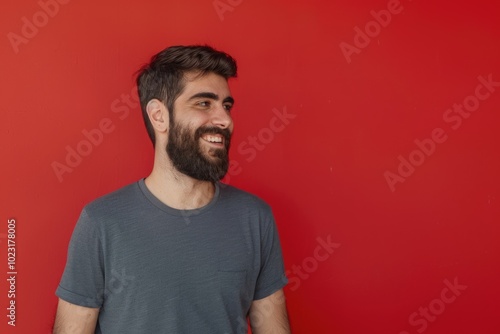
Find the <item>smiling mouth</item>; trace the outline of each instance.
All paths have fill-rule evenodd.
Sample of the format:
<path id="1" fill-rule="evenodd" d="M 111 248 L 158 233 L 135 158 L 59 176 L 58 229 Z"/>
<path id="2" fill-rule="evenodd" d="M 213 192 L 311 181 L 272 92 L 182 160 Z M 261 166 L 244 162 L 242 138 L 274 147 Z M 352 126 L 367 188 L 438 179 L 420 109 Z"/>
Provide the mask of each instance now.
<path id="1" fill-rule="evenodd" d="M 224 139 L 222 135 L 208 135 L 208 134 L 203 136 L 200 138 L 207 142 L 217 145 L 223 145 L 224 141 Z"/>

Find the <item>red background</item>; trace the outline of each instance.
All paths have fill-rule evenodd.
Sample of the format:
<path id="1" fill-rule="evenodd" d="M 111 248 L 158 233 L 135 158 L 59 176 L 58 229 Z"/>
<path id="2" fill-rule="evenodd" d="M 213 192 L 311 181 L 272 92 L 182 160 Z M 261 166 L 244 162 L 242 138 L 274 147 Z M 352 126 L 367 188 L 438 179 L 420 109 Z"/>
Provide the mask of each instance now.
<path id="1" fill-rule="evenodd" d="M 7 282 L 0 279 L 0 333 L 50 333 L 57 301 L 54 293 L 64 267 L 68 242 L 81 208 L 92 199 L 147 175 L 151 169 L 153 152 L 142 123 L 139 106 L 120 100 L 134 89 L 134 72 L 154 54 L 168 45 L 206 43 L 232 54 L 239 62 L 239 77 L 230 83 L 237 103 L 233 114 L 236 128 L 230 157 L 240 165 L 230 174 L 230 183 L 263 197 L 274 209 L 281 238 L 286 265 L 293 283 L 285 289 L 293 333 L 455 333 L 499 333 L 500 300 L 499 195 L 500 86 L 455 130 L 442 118 L 448 108 L 474 94 L 481 76 L 500 82 L 500 25 L 497 1 L 439 3 L 419 0 L 402 0 L 398 12 L 385 27 L 369 24 L 371 37 L 347 60 L 340 48 L 342 42 L 355 46 L 356 26 L 362 30 L 374 19 L 371 13 L 386 9 L 390 1 L 283 1 L 221 0 L 227 6 L 218 13 L 212 1 L 69 1 L 44 23 L 40 4 L 33 0 L 2 5 L 0 25 L 1 38 L 1 174 L 0 277 L 7 277 L 6 220 L 15 217 L 17 246 L 16 327 L 7 326 Z M 413 141 L 429 139 L 434 128 L 442 128 L 447 138 L 413 173 L 391 189 L 383 173 L 398 173 L 399 155 L 406 159 L 418 148 Z M 74 149 L 86 138 L 82 131 L 95 129 L 107 117 L 114 127 L 71 172 L 63 172 L 61 183 L 53 169 L 53 162 L 65 163 L 67 145 Z M 446 281 L 456 281 L 466 287 L 452 303 L 439 302 Z M 285 110 L 293 117 L 281 132 L 268 132 L 276 110 Z M 409 323 L 409 316 L 430 304 L 439 312 L 432 321 Z M 35 15 L 40 28 L 33 36 L 14 46 L 12 34 L 21 36 L 26 20 L 32 23 Z M 314 258 L 319 238 L 341 244 L 328 258 Z M 251 135 L 260 139 L 253 159 L 242 149 L 251 147 Z M 301 274 L 292 273 L 300 265 Z"/>

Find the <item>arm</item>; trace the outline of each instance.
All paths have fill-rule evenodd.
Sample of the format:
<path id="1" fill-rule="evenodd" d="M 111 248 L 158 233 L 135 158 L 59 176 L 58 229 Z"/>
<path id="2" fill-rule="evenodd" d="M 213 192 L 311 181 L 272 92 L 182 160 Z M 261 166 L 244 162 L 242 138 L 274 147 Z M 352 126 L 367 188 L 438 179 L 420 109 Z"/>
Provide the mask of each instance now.
<path id="1" fill-rule="evenodd" d="M 79 306 L 65 301 L 61 299 L 59 299 L 56 318 L 54 327 L 53 334 L 87 334 L 94 333 L 99 312 L 99 308 L 91 308 Z"/>
<path id="2" fill-rule="evenodd" d="M 291 334 L 287 313 L 284 293 L 282 289 L 281 289 L 271 295 L 259 300 L 254 300 L 251 306 L 249 315 L 251 328 L 253 334 Z"/>

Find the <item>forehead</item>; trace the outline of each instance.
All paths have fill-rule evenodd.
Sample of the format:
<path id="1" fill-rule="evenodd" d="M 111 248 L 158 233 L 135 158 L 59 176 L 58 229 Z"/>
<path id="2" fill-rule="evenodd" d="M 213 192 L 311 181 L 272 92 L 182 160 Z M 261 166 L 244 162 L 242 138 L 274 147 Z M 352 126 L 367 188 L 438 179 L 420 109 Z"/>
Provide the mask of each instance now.
<path id="1" fill-rule="evenodd" d="M 201 92 L 207 92 L 214 93 L 218 95 L 223 98 L 231 95 L 229 87 L 227 80 L 223 77 L 217 74 L 213 73 L 209 73 L 202 75 L 198 73 L 187 73 L 184 78 L 185 82 L 183 91 L 179 98 L 183 97 L 188 98 L 192 95 Z"/>

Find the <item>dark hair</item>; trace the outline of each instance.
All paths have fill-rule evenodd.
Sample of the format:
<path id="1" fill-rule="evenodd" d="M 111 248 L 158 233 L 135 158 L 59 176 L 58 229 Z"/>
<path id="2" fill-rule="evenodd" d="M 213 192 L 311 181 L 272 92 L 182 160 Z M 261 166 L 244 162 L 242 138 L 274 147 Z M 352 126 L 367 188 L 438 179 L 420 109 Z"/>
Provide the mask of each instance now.
<path id="1" fill-rule="evenodd" d="M 143 66 L 139 71 L 137 78 L 137 85 L 143 117 L 148 134 L 154 146 L 155 144 L 155 137 L 154 130 L 148 116 L 146 109 L 147 103 L 152 99 L 157 99 L 163 102 L 168 109 L 170 119 L 174 119 L 172 117 L 174 103 L 177 98 L 182 92 L 185 86 L 185 74 L 188 72 L 199 73 L 199 75 L 204 75 L 212 72 L 221 76 L 226 79 L 237 76 L 237 68 L 236 61 L 229 55 L 223 52 L 216 50 L 209 46 L 193 45 L 195 46 L 173 46 L 165 49 L 152 57 L 150 63 Z"/>

